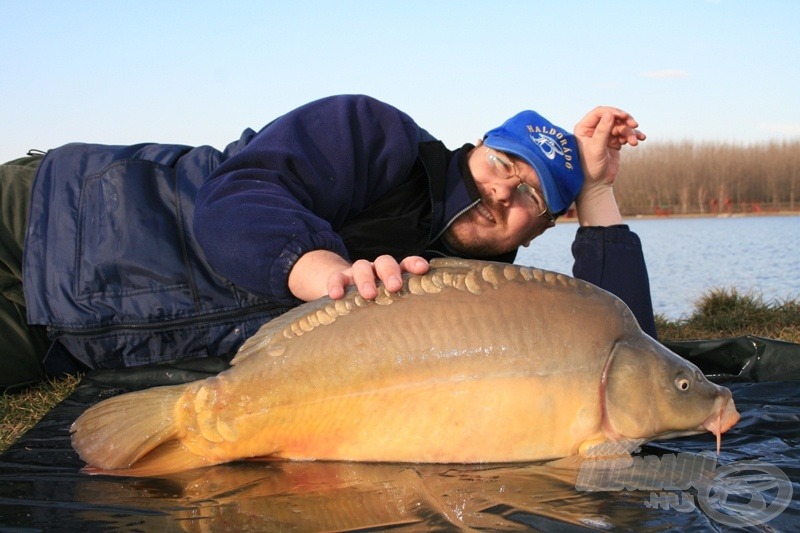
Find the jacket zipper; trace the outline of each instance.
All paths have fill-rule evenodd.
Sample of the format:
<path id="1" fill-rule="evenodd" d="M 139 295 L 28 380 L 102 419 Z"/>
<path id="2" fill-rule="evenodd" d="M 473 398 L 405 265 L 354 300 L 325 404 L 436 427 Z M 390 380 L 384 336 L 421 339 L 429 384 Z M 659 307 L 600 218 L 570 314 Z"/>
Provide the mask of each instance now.
<path id="1" fill-rule="evenodd" d="M 461 210 L 448 221 L 443 228 L 431 239 L 429 235 L 429 243 L 432 243 L 436 241 L 442 236 L 458 217 L 465 213 L 475 206 L 480 203 L 480 199 L 473 201 L 473 202 Z M 429 177 L 428 181 L 428 189 L 430 202 L 432 207 L 434 206 L 434 198 L 432 188 L 431 172 L 424 157 L 418 157 L 424 168 L 426 173 Z M 433 250 L 424 250 L 429 253 L 435 253 L 438 255 L 442 255 L 441 251 Z M 445 169 L 445 175 L 446 173 L 446 167 Z"/>
<path id="2" fill-rule="evenodd" d="M 280 310 L 280 314 L 289 310 L 289 307 L 276 304 L 263 304 L 249 308 L 245 311 L 238 309 L 223 312 L 211 315 L 166 320 L 156 323 L 126 323 L 84 328 L 55 327 L 51 325 L 50 330 L 55 333 L 62 333 L 78 337 L 83 336 L 90 336 L 124 330 L 133 330 L 157 332 L 174 329 L 191 325 L 192 326 L 221 322 L 233 318 L 243 318 L 275 310 Z"/>

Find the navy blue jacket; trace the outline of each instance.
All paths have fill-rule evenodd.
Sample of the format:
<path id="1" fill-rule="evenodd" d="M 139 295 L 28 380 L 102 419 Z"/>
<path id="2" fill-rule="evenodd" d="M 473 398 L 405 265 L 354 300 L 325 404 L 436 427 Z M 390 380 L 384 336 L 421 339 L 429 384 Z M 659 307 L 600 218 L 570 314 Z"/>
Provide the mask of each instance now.
<path id="1" fill-rule="evenodd" d="M 29 323 L 47 325 L 52 338 L 89 368 L 130 366 L 170 359 L 229 354 L 266 321 L 299 303 L 288 290 L 287 277 L 295 261 L 308 250 L 326 249 L 352 259 L 389 253 L 399 258 L 416 253 L 429 257 L 448 254 L 440 238 L 450 221 L 478 201 L 465 168 L 466 146 L 451 152 L 401 111 L 366 96 L 337 96 L 313 102 L 280 117 L 256 133 L 248 129 L 222 152 L 210 147 L 156 144 L 121 146 L 71 144 L 49 151 L 41 164 L 33 186 L 23 269 Z M 637 237 L 623 227 L 580 232 L 575 247 L 576 275 L 640 300 L 646 295 L 642 322 L 652 321 L 647 277 Z M 621 248 L 608 245 L 611 234 L 632 244 Z M 608 254 L 625 267 L 604 268 Z M 513 254 L 492 259 L 513 260 Z"/>

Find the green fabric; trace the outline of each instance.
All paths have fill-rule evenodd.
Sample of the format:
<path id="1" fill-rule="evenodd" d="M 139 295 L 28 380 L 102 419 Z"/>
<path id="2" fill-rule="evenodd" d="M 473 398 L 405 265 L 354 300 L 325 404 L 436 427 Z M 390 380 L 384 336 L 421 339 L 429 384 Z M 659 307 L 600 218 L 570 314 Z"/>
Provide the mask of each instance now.
<path id="1" fill-rule="evenodd" d="M 27 326 L 25 304 L 22 286 L 22 253 L 27 221 L 31 185 L 42 156 L 35 155 L 22 158 L 0 165 L 0 390 L 19 387 L 42 380 L 45 376 L 42 361 L 51 343 L 47 337 L 45 328 Z"/>

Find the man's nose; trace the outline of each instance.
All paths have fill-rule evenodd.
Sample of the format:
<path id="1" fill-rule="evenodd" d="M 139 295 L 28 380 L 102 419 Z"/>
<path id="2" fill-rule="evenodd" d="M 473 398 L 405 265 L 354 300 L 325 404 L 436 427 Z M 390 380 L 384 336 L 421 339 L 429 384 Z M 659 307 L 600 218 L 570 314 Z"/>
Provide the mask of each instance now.
<path id="1" fill-rule="evenodd" d="M 506 178 L 497 177 L 492 184 L 492 190 L 495 200 L 502 202 L 509 203 L 517 192 L 517 189 L 519 185 L 519 181 L 516 177 Z"/>

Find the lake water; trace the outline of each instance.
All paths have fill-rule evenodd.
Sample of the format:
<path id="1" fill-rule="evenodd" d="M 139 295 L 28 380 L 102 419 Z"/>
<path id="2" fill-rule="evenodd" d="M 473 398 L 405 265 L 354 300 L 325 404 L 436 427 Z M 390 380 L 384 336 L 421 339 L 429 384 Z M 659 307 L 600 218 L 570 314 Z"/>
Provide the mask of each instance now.
<path id="1" fill-rule="evenodd" d="M 716 288 L 735 288 L 741 292 L 752 291 L 763 296 L 766 301 L 776 301 L 800 297 L 800 216 L 743 216 L 724 218 L 688 218 L 626 219 L 625 221 L 641 238 L 647 263 L 655 312 L 670 319 L 687 318 L 694 309 L 694 302 L 710 290 Z M 529 248 L 520 250 L 516 263 L 572 274 L 571 244 L 578 226 L 574 223 L 560 223 L 532 242 Z"/>

